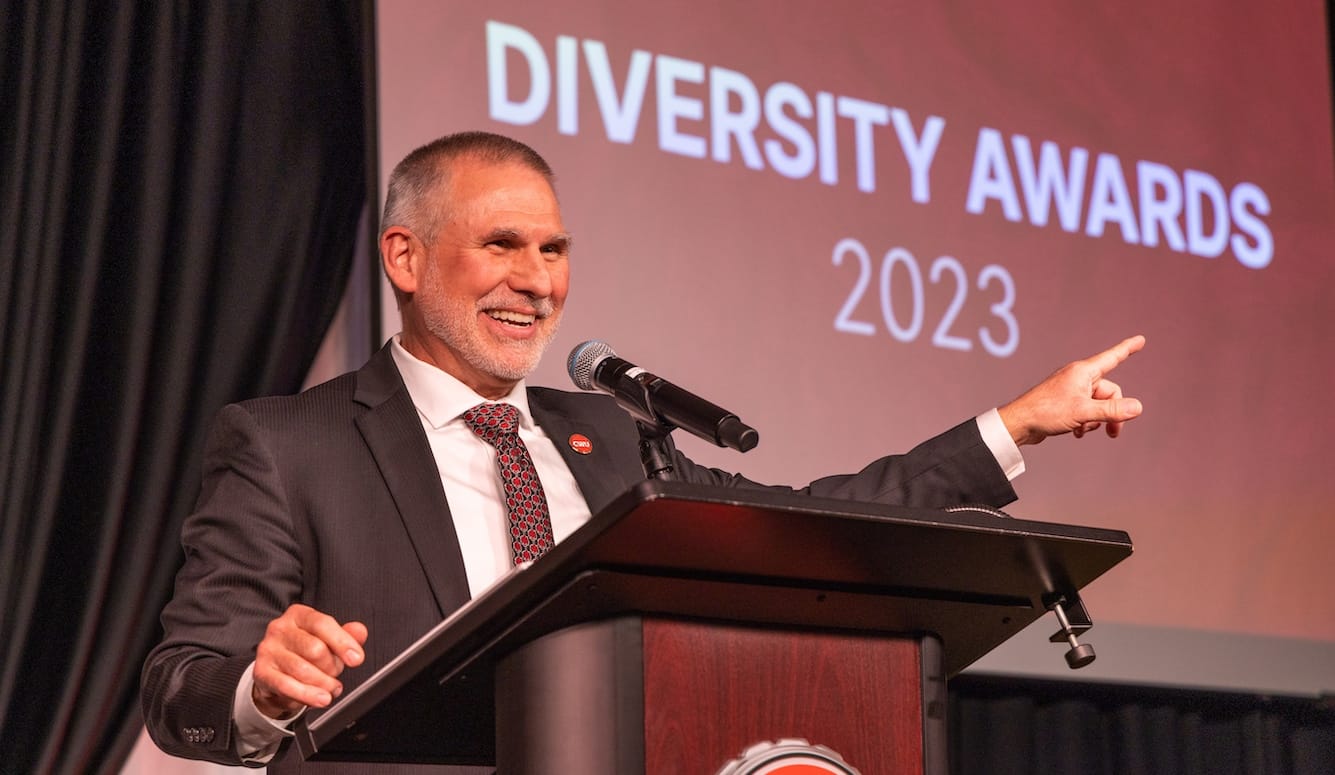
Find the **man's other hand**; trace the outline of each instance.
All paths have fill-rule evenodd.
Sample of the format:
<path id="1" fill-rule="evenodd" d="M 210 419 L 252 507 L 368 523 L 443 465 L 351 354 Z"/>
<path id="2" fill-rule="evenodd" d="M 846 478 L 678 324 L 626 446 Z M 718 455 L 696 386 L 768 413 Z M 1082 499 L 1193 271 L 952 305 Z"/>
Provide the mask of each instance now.
<path id="1" fill-rule="evenodd" d="M 363 646 L 368 636 L 367 626 L 359 622 L 339 623 L 332 617 L 302 604 L 294 604 L 267 626 L 265 637 L 257 647 L 252 695 L 256 708 L 270 718 L 279 719 L 288 717 L 305 707 L 327 707 L 343 690 L 338 677 L 344 669 L 362 664 L 365 658 Z"/>

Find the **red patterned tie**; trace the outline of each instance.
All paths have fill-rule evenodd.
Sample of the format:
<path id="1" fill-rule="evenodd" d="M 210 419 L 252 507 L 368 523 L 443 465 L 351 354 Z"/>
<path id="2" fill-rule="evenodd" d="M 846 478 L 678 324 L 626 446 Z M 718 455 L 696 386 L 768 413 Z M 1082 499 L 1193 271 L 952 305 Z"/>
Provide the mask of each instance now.
<path id="1" fill-rule="evenodd" d="M 511 544 L 516 565 L 536 559 L 555 545 L 546 498 L 528 450 L 518 436 L 519 412 L 513 405 L 502 403 L 483 403 L 463 413 L 463 419 L 477 435 L 497 450 L 497 464 L 504 490 L 510 523 Z"/>

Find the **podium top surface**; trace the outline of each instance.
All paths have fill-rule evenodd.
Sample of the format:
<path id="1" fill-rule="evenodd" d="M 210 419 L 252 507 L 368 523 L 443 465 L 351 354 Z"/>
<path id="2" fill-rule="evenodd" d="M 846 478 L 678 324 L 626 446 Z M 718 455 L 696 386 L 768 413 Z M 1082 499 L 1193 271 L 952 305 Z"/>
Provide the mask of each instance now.
<path id="1" fill-rule="evenodd" d="M 707 487 L 647 480 L 623 495 L 532 565 L 515 571 L 439 624 L 324 714 L 309 713 L 296 728 L 297 743 L 305 757 L 488 764 L 494 752 L 491 672 L 495 661 L 518 646 L 565 626 L 628 614 L 694 618 L 760 626 L 884 633 L 933 634 L 942 639 L 948 675 L 957 673 L 1045 613 L 1045 599 L 1057 595 L 1071 596 L 1132 553 L 1131 540 L 1123 531 L 1006 518 L 978 511 L 951 512 L 814 498 L 782 491 Z M 431 730 L 415 728 L 426 715 Z"/>

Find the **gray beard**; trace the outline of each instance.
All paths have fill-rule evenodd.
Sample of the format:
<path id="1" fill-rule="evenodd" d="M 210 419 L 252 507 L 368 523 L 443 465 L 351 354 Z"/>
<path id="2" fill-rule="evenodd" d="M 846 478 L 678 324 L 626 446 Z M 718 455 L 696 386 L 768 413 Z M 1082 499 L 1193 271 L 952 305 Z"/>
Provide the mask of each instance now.
<path id="1" fill-rule="evenodd" d="M 437 271 L 429 271 L 423 279 L 420 298 L 432 301 L 422 305 L 423 319 L 428 331 L 458 354 L 460 358 L 477 370 L 501 380 L 516 381 L 526 378 L 538 365 L 545 351 L 558 331 L 560 319 L 550 314 L 551 302 L 547 299 L 536 300 L 535 306 L 545 314 L 545 332 L 533 339 L 522 341 L 484 340 L 485 335 L 476 323 L 476 316 L 481 310 L 505 306 L 504 294 L 492 294 L 482 299 L 470 310 L 436 302 L 443 298 Z"/>

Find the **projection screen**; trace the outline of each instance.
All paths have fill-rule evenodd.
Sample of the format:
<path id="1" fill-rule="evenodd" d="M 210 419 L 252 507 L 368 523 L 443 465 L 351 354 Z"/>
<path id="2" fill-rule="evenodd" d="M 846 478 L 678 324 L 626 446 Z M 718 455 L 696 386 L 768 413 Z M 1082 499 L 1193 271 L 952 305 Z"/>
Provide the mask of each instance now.
<path id="1" fill-rule="evenodd" d="M 381 182 L 403 154 L 447 132 L 486 128 L 534 145 L 554 166 L 566 225 L 574 235 L 571 293 L 561 334 L 531 383 L 570 388 L 564 356 L 578 341 L 603 338 L 623 356 L 734 411 L 761 432 L 760 447 L 744 455 L 679 438 L 692 458 L 764 481 L 799 484 L 910 446 L 1016 395 L 1064 363 L 1143 332 L 1149 345 L 1112 376 L 1147 408 L 1119 439 L 1060 437 L 1026 449 L 1015 517 L 1127 530 L 1136 554 L 1085 591 L 1100 661 L 1079 674 L 1067 671 L 1047 618 L 974 668 L 1078 678 L 1158 682 L 1307 694 L 1335 690 L 1335 605 L 1330 568 L 1335 536 L 1335 487 L 1331 471 L 1335 261 L 1335 168 L 1326 12 L 1320 0 L 1229 5 L 1197 0 L 1090 5 L 1051 1 L 995 4 L 699 2 L 382 2 L 377 6 Z M 392 297 L 383 289 L 383 339 L 399 329 Z"/>

